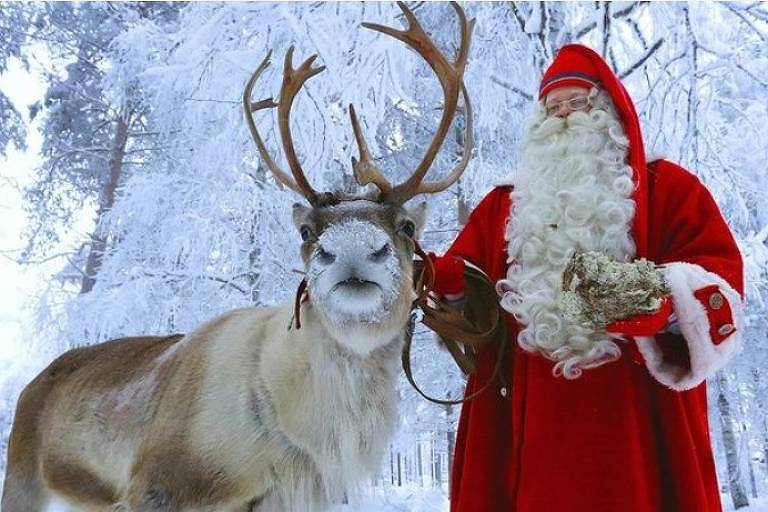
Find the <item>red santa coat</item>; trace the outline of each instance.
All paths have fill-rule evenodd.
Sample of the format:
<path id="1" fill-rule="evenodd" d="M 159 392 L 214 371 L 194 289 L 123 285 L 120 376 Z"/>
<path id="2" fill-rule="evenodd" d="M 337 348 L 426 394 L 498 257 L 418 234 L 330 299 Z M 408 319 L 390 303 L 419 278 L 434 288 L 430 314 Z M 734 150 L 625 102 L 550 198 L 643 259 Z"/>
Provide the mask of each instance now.
<path id="1" fill-rule="evenodd" d="M 452 512 L 713 512 L 722 510 L 708 428 L 706 386 L 701 382 L 721 367 L 740 346 L 742 315 L 740 296 L 743 290 L 742 261 L 736 243 L 711 195 L 695 176 L 669 161 L 652 162 L 642 177 L 643 209 L 638 209 L 634 230 L 639 256 L 667 265 L 666 276 L 672 292 L 674 309 L 682 334 L 660 333 L 654 337 L 638 338 L 623 345 L 621 359 L 587 371 L 575 381 L 552 376 L 553 362 L 523 350 L 516 344 L 517 325 L 509 315 L 511 349 L 505 366 L 510 384 L 504 396 L 499 384 L 462 407 L 452 472 L 451 503 Z M 505 225 L 510 213 L 510 187 L 497 187 L 483 199 L 448 252 L 482 268 L 494 282 L 507 276 Z M 467 395 L 482 386 L 491 375 L 495 356 L 490 350 L 480 357 L 477 371 L 468 378 Z"/>

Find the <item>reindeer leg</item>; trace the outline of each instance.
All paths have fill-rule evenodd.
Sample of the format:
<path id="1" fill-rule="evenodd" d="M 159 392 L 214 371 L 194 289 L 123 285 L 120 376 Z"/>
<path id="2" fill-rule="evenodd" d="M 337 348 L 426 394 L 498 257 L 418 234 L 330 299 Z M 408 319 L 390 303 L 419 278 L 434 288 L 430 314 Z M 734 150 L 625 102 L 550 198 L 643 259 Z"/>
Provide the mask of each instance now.
<path id="1" fill-rule="evenodd" d="M 39 422 L 41 407 L 51 388 L 51 384 L 45 379 L 38 378 L 27 386 L 19 398 L 8 445 L 7 463 L 3 494 L 0 509 L 6 512 L 42 512 L 49 499 L 39 468 L 40 449 Z"/>
<path id="2" fill-rule="evenodd" d="M 1 509 L 6 512 L 42 512 L 48 500 L 47 495 L 38 474 L 29 474 L 28 472 L 9 466 L 5 481 Z"/>

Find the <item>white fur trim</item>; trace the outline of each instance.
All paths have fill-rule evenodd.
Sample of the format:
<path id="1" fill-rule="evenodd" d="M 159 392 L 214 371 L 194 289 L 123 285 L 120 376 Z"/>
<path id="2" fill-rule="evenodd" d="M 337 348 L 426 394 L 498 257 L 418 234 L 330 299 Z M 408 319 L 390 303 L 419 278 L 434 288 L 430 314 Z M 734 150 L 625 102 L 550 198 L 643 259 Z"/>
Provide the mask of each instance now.
<path id="1" fill-rule="evenodd" d="M 679 262 L 665 265 L 665 276 L 673 297 L 673 308 L 678 320 L 678 326 L 686 342 L 690 357 L 690 369 L 676 366 L 663 359 L 663 353 L 657 340 L 653 337 L 636 337 L 636 342 L 650 372 L 656 380 L 674 390 L 682 391 L 694 388 L 723 367 L 741 348 L 741 338 L 744 328 L 744 316 L 743 305 L 740 295 L 721 277 L 694 264 Z M 732 322 L 737 330 L 716 346 L 710 336 L 710 325 L 707 308 L 695 297 L 694 292 L 710 285 L 717 285 L 720 292 L 729 304 L 732 315 Z"/>

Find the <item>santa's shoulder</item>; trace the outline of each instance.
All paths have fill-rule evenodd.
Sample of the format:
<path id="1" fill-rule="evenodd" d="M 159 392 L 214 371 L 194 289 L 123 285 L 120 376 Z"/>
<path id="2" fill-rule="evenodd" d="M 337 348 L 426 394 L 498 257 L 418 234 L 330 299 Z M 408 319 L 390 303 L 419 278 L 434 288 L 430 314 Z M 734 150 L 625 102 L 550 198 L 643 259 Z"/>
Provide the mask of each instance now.
<path id="1" fill-rule="evenodd" d="M 668 159 L 661 157 L 652 158 L 648 156 L 647 165 L 648 174 L 651 181 L 656 183 L 660 182 L 673 183 L 679 186 L 687 184 L 692 185 L 701 185 L 701 182 L 695 174 L 678 164 Z"/>
<path id="2" fill-rule="evenodd" d="M 485 190 L 487 191 L 482 194 L 482 201 L 496 196 L 507 195 L 514 190 L 515 186 L 512 182 L 507 180 L 492 183 L 489 189 Z"/>
<path id="3" fill-rule="evenodd" d="M 484 194 L 478 203 L 473 209 L 472 216 L 485 216 L 492 217 L 503 212 L 508 212 L 511 200 L 510 195 L 513 189 L 513 185 L 502 185 L 494 184 L 494 186 Z"/>

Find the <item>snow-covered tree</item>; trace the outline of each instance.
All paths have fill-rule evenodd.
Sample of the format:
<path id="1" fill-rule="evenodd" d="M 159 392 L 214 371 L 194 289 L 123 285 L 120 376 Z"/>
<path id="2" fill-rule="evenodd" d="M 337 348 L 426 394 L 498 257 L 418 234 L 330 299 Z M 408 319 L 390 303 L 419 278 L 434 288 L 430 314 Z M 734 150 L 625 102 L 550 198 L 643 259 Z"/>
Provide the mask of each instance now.
<path id="1" fill-rule="evenodd" d="M 79 212 L 95 208 L 96 216 L 93 232 L 70 264 L 80 272 L 74 279 L 81 281 L 81 291 L 86 292 L 92 288 L 105 248 L 105 240 L 100 228 L 101 218 L 114 204 L 118 189 L 128 170 L 145 163 L 150 153 L 158 149 L 144 119 L 149 106 L 125 62 L 111 44 L 115 38 L 141 19 L 151 17 L 161 23 L 171 23 L 178 8 L 167 4 L 51 3 L 40 4 L 35 15 L 35 29 L 30 38 L 46 43 L 64 69 L 51 69 L 48 76 L 50 84 L 38 113 L 44 115 L 43 164 L 35 181 L 27 190 L 27 208 L 30 215 L 29 241 L 23 258 L 30 259 L 43 255 L 66 234 L 71 234 L 72 218 Z"/>
<path id="2" fill-rule="evenodd" d="M 19 59 L 22 63 L 26 63 L 25 56 L 21 50 L 26 40 L 31 20 L 31 13 L 29 7 L 20 3 L 5 3 L 0 14 L 0 75 L 8 69 L 9 61 L 13 58 Z M 12 142 L 17 148 L 22 149 L 26 147 L 26 128 L 22 114 L 15 108 L 6 94 L 0 89 L 0 156 L 5 155 L 8 144 Z"/>

